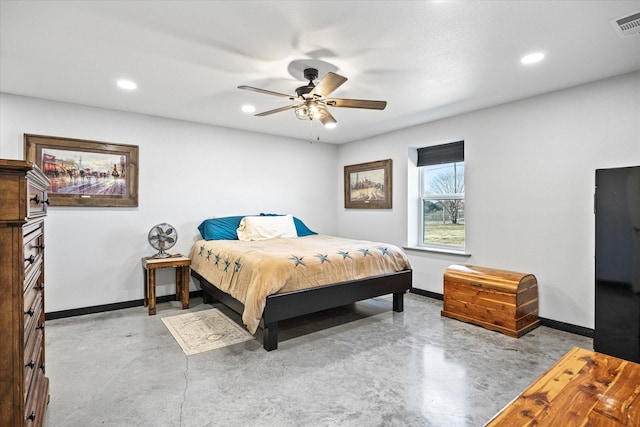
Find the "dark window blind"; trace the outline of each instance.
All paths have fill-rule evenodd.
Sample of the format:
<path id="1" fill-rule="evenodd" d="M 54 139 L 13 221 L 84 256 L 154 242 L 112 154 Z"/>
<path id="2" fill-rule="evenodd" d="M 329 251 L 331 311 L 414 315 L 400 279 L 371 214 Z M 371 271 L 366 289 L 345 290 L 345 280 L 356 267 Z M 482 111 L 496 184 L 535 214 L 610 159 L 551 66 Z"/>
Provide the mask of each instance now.
<path id="1" fill-rule="evenodd" d="M 464 161 L 464 140 L 456 142 L 428 147 L 418 148 L 417 152 L 418 156 L 417 167 L 426 166 Z"/>

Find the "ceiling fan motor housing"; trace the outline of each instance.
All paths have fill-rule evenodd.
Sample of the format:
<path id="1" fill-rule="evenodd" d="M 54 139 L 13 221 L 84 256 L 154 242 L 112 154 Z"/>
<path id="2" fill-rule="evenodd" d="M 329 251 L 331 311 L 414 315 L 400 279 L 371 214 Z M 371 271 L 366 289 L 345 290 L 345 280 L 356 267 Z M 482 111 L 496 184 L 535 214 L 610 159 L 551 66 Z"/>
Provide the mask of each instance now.
<path id="1" fill-rule="evenodd" d="M 304 71 L 304 78 L 310 81 L 316 80 L 318 77 L 318 70 L 314 68 L 306 68 Z"/>
<path id="2" fill-rule="evenodd" d="M 296 95 L 299 97 L 303 97 L 310 92 L 316 85 L 312 82 L 318 78 L 318 70 L 314 68 L 308 68 L 304 70 L 304 78 L 310 81 L 307 85 L 296 88 Z"/>
<path id="3" fill-rule="evenodd" d="M 296 93 L 297 97 L 302 98 L 304 98 L 304 95 L 308 94 L 315 86 L 313 83 L 309 83 L 308 85 L 299 87 L 296 89 Z"/>

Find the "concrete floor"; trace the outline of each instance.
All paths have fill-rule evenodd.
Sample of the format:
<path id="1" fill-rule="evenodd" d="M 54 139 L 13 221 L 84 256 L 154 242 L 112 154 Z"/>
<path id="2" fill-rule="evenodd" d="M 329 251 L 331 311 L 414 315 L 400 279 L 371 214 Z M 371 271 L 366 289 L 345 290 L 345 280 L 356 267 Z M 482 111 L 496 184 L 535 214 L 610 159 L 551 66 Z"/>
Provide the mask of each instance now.
<path id="1" fill-rule="evenodd" d="M 279 348 L 272 352 L 264 352 L 259 339 L 187 357 L 162 322 L 161 317 L 184 313 L 178 302 L 160 303 L 157 316 L 149 316 L 143 307 L 56 320 L 47 322 L 46 367 L 50 382 L 50 401 L 45 419 L 46 427 L 137 426 L 423 426 L 482 426 L 574 345 L 592 349 L 592 339 L 541 326 L 519 339 L 440 316 L 442 302 L 410 293 L 405 299 L 405 312 L 392 312 L 390 297 L 379 298 L 281 323 Z M 196 297 L 191 300 L 191 312 L 211 308 Z M 229 313 L 238 322 L 240 317 Z"/>

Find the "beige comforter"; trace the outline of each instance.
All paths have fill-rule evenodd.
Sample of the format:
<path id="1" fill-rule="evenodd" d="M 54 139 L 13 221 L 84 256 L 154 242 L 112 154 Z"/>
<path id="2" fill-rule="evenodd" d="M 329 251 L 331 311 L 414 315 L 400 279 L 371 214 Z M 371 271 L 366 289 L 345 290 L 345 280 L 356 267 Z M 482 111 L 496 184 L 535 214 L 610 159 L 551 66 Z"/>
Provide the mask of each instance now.
<path id="1" fill-rule="evenodd" d="M 200 240 L 194 243 L 190 255 L 192 262 L 191 268 L 217 287 L 244 304 L 245 308 L 242 318 L 249 331 L 254 334 L 260 322 L 266 302 L 266 297 L 272 294 L 336 283 L 410 269 L 410 264 L 406 256 L 398 247 L 383 243 L 345 239 L 323 235 L 313 235 L 304 237 L 258 241 L 218 240 Z"/>

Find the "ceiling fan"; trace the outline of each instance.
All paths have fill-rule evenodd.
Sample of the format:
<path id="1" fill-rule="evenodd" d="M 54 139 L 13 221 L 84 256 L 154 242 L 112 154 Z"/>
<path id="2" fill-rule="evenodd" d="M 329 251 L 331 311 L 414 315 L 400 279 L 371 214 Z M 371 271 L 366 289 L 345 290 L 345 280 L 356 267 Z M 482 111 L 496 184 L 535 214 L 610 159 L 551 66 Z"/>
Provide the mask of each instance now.
<path id="1" fill-rule="evenodd" d="M 240 89 L 249 90 L 270 95 L 287 98 L 295 103 L 290 105 L 256 114 L 255 116 L 265 116 L 284 111 L 294 109 L 297 118 L 304 120 L 318 119 L 325 127 L 335 126 L 337 122 L 326 107 L 358 108 L 365 109 L 382 110 L 386 107 L 387 101 L 333 98 L 327 98 L 327 96 L 348 80 L 347 78 L 329 71 L 316 85 L 312 82 L 318 78 L 318 70 L 314 68 L 305 68 L 304 73 L 304 78 L 310 81 L 305 85 L 297 88 L 295 96 L 254 87 L 243 85 L 237 87 Z"/>

